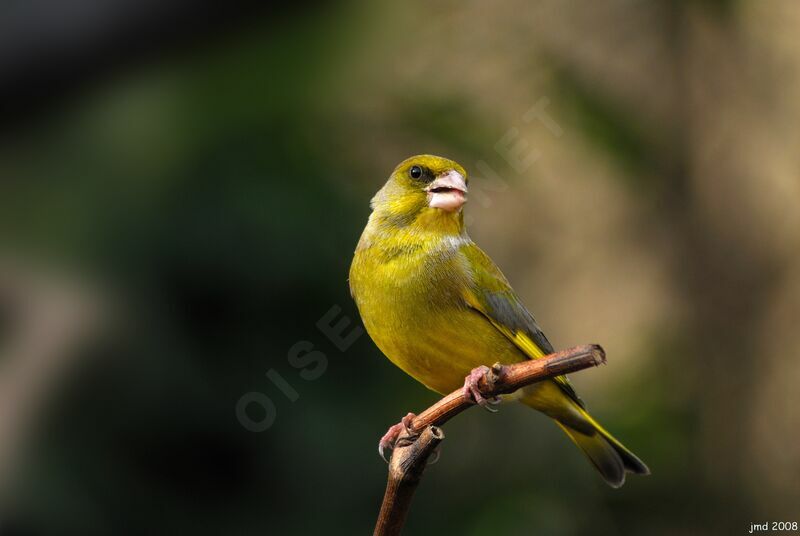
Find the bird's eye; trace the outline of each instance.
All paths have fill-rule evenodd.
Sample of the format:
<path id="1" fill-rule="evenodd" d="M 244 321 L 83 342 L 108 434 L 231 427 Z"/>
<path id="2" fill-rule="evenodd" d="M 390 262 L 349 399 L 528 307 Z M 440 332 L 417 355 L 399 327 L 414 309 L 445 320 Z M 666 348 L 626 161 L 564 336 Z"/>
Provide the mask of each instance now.
<path id="1" fill-rule="evenodd" d="M 415 165 L 410 168 L 409 172 L 410 176 L 414 179 L 419 179 L 422 175 L 422 169 L 418 166 Z"/>

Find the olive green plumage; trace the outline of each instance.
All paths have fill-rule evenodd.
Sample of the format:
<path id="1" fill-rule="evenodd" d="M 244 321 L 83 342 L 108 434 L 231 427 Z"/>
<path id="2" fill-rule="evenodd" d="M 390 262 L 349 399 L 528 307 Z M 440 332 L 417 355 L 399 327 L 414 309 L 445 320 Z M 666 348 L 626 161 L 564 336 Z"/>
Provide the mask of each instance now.
<path id="1" fill-rule="evenodd" d="M 498 362 L 508 363 L 537 358 L 552 352 L 552 346 L 495 264 L 468 236 L 464 227 L 458 188 L 431 188 L 438 177 L 460 177 L 466 186 L 466 171 L 455 162 L 441 157 L 423 155 L 407 159 L 396 168 L 385 185 L 372 200 L 373 211 L 357 247 L 350 272 L 350 287 L 367 331 L 383 353 L 401 369 L 434 391 L 446 393 L 461 387 L 465 377 L 473 368 Z M 610 485 L 617 487 L 624 483 L 625 473 L 649 474 L 646 465 L 615 439 L 590 416 L 565 376 L 526 387 L 516 398 L 552 418 L 583 451 Z"/>

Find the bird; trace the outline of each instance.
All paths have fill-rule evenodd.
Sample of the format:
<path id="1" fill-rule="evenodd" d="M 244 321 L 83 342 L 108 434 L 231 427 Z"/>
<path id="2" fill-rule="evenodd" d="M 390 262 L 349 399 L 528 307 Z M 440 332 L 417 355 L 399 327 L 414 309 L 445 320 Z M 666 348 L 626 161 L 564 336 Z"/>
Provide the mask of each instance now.
<path id="1" fill-rule="evenodd" d="M 403 371 L 433 391 L 444 394 L 460 389 L 475 402 L 489 408 L 499 400 L 483 398 L 477 383 L 493 362 L 508 364 L 544 357 L 555 350 L 496 264 L 470 238 L 465 228 L 463 209 L 468 193 L 468 173 L 452 159 L 424 154 L 402 160 L 370 202 L 372 210 L 356 248 L 349 272 L 349 288 L 367 332 L 383 354 Z M 608 485 L 619 488 L 625 481 L 626 473 L 645 475 L 650 473 L 647 465 L 602 427 L 589 413 L 566 376 L 559 376 L 528 386 L 508 397 L 547 415 L 577 444 Z M 411 412 L 400 423 L 393 425 L 379 441 L 379 451 L 393 447 L 403 429 L 409 430 Z"/>

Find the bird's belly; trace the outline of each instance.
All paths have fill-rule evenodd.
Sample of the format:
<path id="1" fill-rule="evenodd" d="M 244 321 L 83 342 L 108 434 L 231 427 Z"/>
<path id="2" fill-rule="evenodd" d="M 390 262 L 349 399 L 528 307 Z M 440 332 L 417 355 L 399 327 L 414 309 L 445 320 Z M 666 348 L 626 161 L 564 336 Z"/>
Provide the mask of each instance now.
<path id="1" fill-rule="evenodd" d="M 377 329 L 370 330 L 370 334 L 384 354 L 395 364 L 407 373 L 431 389 L 444 394 L 462 386 L 466 375 L 474 368 L 483 365 L 491 366 L 494 362 L 511 363 L 525 359 L 519 349 L 499 332 L 482 315 L 466 308 L 440 312 L 429 319 L 425 326 L 416 327 L 414 323 L 397 318 L 384 323 Z"/>
<path id="2" fill-rule="evenodd" d="M 431 389 L 441 393 L 449 392 L 463 385 L 464 378 L 473 368 L 498 362 L 511 363 L 525 360 L 524 354 L 482 315 L 467 306 L 462 297 L 463 290 L 469 283 L 467 278 L 468 268 L 459 265 L 459 256 L 443 254 L 435 255 L 421 250 L 415 254 L 408 253 L 393 260 L 376 261 L 375 256 L 363 251 L 357 253 L 355 261 L 357 269 L 351 271 L 351 287 L 366 329 L 378 347 L 394 364 Z"/>

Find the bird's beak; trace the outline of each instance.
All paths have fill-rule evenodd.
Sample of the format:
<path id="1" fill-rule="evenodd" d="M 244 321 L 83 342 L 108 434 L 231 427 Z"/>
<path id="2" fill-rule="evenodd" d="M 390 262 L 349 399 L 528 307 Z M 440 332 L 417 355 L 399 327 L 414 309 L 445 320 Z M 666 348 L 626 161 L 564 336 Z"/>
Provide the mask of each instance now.
<path id="1" fill-rule="evenodd" d="M 426 189 L 428 196 L 428 206 L 434 208 L 438 208 L 448 211 L 456 211 L 460 209 L 466 201 L 467 188 L 464 176 L 454 170 L 450 170 L 435 179 Z"/>

